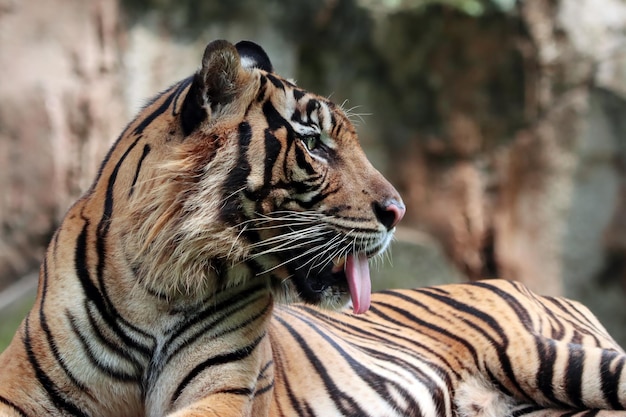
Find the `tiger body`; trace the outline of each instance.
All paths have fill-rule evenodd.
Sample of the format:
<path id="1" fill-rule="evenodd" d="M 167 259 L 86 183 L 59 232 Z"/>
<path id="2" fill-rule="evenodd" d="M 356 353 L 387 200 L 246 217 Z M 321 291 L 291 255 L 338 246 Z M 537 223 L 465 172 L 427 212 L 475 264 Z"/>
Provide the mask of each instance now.
<path id="1" fill-rule="evenodd" d="M 318 416 L 331 415 L 370 416 L 607 416 L 626 415 L 626 412 L 601 410 L 623 409 L 626 378 L 623 374 L 624 352 L 603 329 L 595 317 L 582 305 L 567 299 L 538 296 L 519 283 L 499 280 L 408 290 L 395 290 L 374 294 L 370 310 L 367 314 L 331 313 L 304 305 L 278 308 L 270 327 L 277 379 L 288 382 L 275 385 L 280 400 L 278 415 Z"/>
<path id="2" fill-rule="evenodd" d="M 349 119 L 339 107 L 274 74 L 269 60 L 258 44 L 217 41 L 208 45 L 199 72 L 155 97 L 126 128 L 105 159 L 91 188 L 71 207 L 52 240 L 42 264 L 37 299 L 8 348 L 0 356 L 0 416 L 12 416 L 427 416 L 576 415 L 617 415 L 626 406 L 626 378 L 622 370 L 626 356 L 587 309 L 569 300 L 536 296 L 518 284 L 500 281 L 370 294 L 368 259 L 384 252 L 405 209 L 397 192 L 367 161 Z M 353 312 L 332 312 L 351 300 Z"/>

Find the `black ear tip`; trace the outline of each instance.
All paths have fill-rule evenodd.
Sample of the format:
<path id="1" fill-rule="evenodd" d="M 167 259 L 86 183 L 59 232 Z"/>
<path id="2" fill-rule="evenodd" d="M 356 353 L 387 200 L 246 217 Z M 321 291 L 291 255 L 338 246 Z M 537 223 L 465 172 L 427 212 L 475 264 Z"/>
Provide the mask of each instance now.
<path id="1" fill-rule="evenodd" d="M 258 68 L 269 72 L 273 72 L 273 66 L 267 54 L 262 47 L 255 43 L 250 41 L 245 40 L 237 43 L 235 46 L 240 56 L 241 60 L 242 66 L 248 68 Z"/>

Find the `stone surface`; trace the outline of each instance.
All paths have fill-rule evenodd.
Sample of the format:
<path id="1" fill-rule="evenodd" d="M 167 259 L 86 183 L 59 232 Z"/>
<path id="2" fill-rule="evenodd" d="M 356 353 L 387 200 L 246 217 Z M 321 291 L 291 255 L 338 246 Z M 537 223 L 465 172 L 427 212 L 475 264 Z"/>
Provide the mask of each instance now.
<path id="1" fill-rule="evenodd" d="M 89 185 L 106 150 L 123 125 L 125 112 L 120 80 L 120 35 L 118 4 L 113 0 L 80 1 L 48 0 L 44 2 L 24 1 L 5 1 L 0 8 L 0 66 L 2 73 L 0 94 L 0 288 L 16 277 L 33 269 L 41 262 L 42 251 L 55 227 L 69 205 Z"/>

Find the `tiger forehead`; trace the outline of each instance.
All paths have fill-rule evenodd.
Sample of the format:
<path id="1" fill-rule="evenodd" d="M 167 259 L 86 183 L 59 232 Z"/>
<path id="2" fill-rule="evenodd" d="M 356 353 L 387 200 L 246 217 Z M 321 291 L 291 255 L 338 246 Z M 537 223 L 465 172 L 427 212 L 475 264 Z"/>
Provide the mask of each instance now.
<path id="1" fill-rule="evenodd" d="M 340 106 L 323 97 L 299 87 L 292 82 L 276 74 L 260 70 L 259 88 L 257 96 L 257 102 L 264 103 L 264 112 L 268 121 L 273 119 L 265 105 L 270 103 L 273 109 L 285 122 L 289 122 L 296 133 L 303 135 L 326 133 L 330 137 L 344 141 L 358 141 L 356 130 L 348 117 Z"/>
<path id="2" fill-rule="evenodd" d="M 287 97 L 286 110 L 288 117 L 293 123 L 318 130 L 317 134 L 323 131 L 328 133 L 332 136 L 348 133 L 352 135 L 357 134 L 352 124 L 341 108 L 334 103 L 320 96 L 293 86 L 284 92 Z M 292 101 L 291 105 L 288 101 Z"/>
<path id="3" fill-rule="evenodd" d="M 356 138 L 356 131 L 353 125 L 341 108 L 334 103 L 322 97 L 307 92 L 303 97 L 298 100 L 293 114 L 291 120 L 300 124 L 317 126 L 319 129 L 319 133 L 324 132 L 336 139 L 352 139 Z"/>

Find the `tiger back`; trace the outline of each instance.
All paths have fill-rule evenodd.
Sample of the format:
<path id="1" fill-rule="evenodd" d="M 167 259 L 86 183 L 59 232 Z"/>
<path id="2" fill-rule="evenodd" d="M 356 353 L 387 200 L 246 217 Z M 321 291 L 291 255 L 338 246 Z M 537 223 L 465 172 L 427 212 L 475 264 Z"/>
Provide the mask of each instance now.
<path id="1" fill-rule="evenodd" d="M 341 108 L 275 74 L 267 54 L 255 43 L 216 41 L 207 46 L 198 72 L 155 97 L 124 130 L 105 158 L 92 186 L 70 209 L 52 239 L 42 264 L 36 301 L 6 351 L 0 355 L 0 416 L 33 416 L 419 416 L 572 415 L 572 410 L 624 409 L 623 353 L 588 310 L 570 301 L 538 297 L 515 283 L 493 282 L 372 295 L 368 260 L 385 252 L 406 209 L 397 191 L 367 160 L 350 119 Z M 351 312 L 331 312 L 350 303 Z"/>

